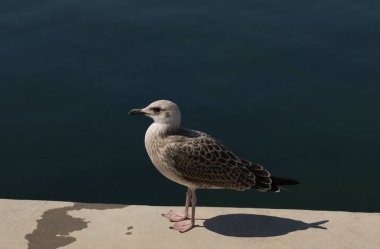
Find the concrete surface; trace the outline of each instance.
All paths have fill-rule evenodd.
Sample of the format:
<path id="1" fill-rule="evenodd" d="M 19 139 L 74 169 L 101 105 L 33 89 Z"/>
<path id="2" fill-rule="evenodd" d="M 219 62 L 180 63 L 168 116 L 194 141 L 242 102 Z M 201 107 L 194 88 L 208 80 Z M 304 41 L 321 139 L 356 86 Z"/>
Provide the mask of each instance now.
<path id="1" fill-rule="evenodd" d="M 113 249 L 136 248 L 142 249 L 149 248 L 235 248 L 290 248 L 294 249 L 317 248 L 336 248 L 371 249 L 380 248 L 380 213 L 362 213 L 292 210 L 241 208 L 198 207 L 197 212 L 197 227 L 186 233 L 182 234 L 168 228 L 172 223 L 160 215 L 171 209 L 177 209 L 182 211 L 183 207 L 175 207 L 93 204 L 62 202 L 14 200 L 0 199 L 0 249 L 53 249 L 57 248 L 74 249 Z"/>

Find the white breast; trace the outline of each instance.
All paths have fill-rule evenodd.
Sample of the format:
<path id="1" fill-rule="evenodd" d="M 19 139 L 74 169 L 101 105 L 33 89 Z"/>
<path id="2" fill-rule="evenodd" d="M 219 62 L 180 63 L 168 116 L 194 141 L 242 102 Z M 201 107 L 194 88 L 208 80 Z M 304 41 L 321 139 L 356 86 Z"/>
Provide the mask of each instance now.
<path id="1" fill-rule="evenodd" d="M 148 154 L 152 162 L 159 172 L 166 177 L 171 180 L 185 186 L 190 187 L 195 187 L 192 184 L 182 179 L 179 174 L 172 166 L 168 164 L 168 160 L 165 160 L 165 154 L 164 149 L 166 145 L 165 142 L 165 137 L 164 135 L 168 127 L 164 124 L 152 123 L 147 130 L 145 136 L 145 146 Z"/>

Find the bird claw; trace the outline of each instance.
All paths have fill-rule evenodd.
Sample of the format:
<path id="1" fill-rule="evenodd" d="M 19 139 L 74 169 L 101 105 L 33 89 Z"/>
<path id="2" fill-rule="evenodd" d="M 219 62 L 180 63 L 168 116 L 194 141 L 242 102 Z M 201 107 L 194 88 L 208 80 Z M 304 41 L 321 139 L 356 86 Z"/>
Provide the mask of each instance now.
<path id="1" fill-rule="evenodd" d="M 189 218 L 185 215 L 177 213 L 171 210 L 166 214 L 162 214 L 162 216 L 167 218 L 171 221 L 175 222 L 182 221 L 187 219 Z"/>
<path id="2" fill-rule="evenodd" d="M 190 230 L 194 227 L 194 223 L 190 220 L 185 220 L 177 222 L 171 227 L 169 228 L 179 231 L 181 233 L 182 233 L 186 232 Z"/>

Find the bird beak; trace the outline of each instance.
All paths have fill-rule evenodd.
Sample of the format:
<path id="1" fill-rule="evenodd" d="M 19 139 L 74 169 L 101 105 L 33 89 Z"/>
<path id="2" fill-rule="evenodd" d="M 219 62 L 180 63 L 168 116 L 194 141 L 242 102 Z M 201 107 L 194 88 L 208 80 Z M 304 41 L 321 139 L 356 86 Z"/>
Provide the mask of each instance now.
<path id="1" fill-rule="evenodd" d="M 144 109 L 133 109 L 127 113 L 129 114 L 127 115 L 142 115 L 147 114 L 142 110 Z"/>

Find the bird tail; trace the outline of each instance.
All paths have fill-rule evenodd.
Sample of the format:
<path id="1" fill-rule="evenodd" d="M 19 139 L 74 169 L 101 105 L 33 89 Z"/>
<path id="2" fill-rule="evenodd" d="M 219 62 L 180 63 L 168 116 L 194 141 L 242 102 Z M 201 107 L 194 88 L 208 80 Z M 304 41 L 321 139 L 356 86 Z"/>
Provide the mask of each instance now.
<path id="1" fill-rule="evenodd" d="M 279 192 L 281 186 L 290 185 L 295 185 L 300 183 L 297 180 L 280 177 L 272 176 L 270 176 L 271 180 L 272 180 L 271 189 L 268 191 L 275 192 Z"/>

